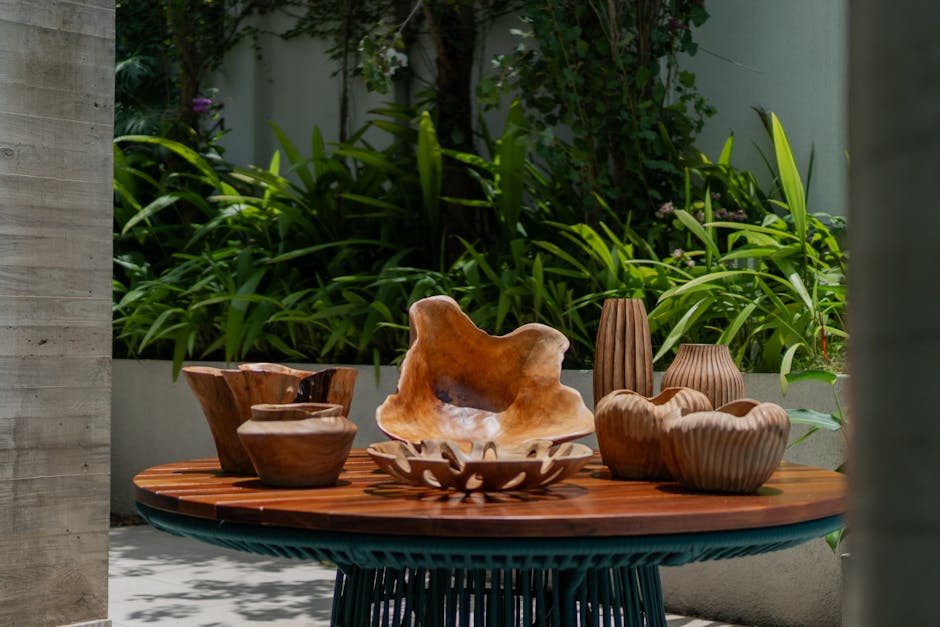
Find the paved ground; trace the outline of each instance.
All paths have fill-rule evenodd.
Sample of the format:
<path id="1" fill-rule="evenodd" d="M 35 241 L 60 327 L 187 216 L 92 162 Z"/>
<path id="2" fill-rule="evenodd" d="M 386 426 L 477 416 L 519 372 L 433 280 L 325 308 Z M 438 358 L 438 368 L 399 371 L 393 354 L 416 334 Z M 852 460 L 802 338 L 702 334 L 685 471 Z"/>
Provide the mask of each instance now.
<path id="1" fill-rule="evenodd" d="M 258 625 L 281 627 L 328 627 L 334 571 L 324 566 L 287 559 L 251 555 L 228 550 L 158 532 L 145 525 L 111 528 L 109 604 L 110 616 L 114 627 L 165 625 L 181 627 L 236 627 Z M 734 627 L 706 620 L 669 616 L 668 627 Z"/>

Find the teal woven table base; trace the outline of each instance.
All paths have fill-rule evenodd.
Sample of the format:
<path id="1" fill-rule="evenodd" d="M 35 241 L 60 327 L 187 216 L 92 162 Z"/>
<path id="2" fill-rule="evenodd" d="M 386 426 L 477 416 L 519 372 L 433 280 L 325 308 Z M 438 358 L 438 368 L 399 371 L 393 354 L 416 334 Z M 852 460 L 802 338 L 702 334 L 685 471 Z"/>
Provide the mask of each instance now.
<path id="1" fill-rule="evenodd" d="M 665 627 L 658 566 L 739 557 L 788 548 L 833 531 L 842 525 L 842 517 L 834 516 L 789 525 L 729 531 L 641 536 L 550 538 L 448 538 L 327 532 L 273 526 L 229 523 L 161 511 L 138 503 L 139 514 L 154 527 L 166 532 L 241 551 L 300 559 L 330 561 L 340 566 L 334 595 L 333 624 L 343 627 L 464 627 L 514 626 L 589 627 Z"/>
<path id="2" fill-rule="evenodd" d="M 337 575 L 331 624 L 340 627 L 491 627 L 573 627 L 577 626 L 630 627 L 666 627 L 658 569 L 652 566 L 635 568 L 596 569 L 585 572 L 549 570 L 453 569 L 367 569 L 341 564 Z"/>

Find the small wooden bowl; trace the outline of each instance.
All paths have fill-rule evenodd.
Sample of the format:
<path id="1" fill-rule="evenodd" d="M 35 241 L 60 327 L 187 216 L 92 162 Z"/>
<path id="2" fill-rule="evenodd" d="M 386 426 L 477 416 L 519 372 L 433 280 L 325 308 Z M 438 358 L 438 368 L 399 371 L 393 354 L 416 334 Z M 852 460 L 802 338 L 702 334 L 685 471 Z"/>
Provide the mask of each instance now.
<path id="1" fill-rule="evenodd" d="M 649 398 L 630 390 L 616 390 L 605 396 L 599 401 L 595 409 L 596 434 L 602 459 L 615 477 L 627 479 L 655 480 L 672 478 L 661 453 L 664 419 L 669 415 L 711 410 L 711 403 L 703 393 L 689 388 L 673 387 L 664 390 L 657 396 Z"/>
<path id="2" fill-rule="evenodd" d="M 416 485 L 442 489 L 454 489 L 464 492 L 482 491 L 489 492 L 534 489 L 565 479 L 580 470 L 589 460 L 593 453 L 590 448 L 582 444 L 566 443 L 553 447 L 550 440 L 539 440 L 516 446 L 500 446 L 493 442 L 474 442 L 469 450 L 452 441 L 440 440 L 426 440 L 416 445 L 408 442 L 395 441 L 373 444 L 366 450 L 378 466 L 400 481 Z"/>
<path id="3" fill-rule="evenodd" d="M 715 411 L 697 412 L 682 415 L 674 414 L 665 419 L 662 452 L 667 466 L 680 485 L 696 490 L 747 493 L 754 492 L 773 474 L 783 457 L 790 429 L 790 422 L 786 410 L 777 405 L 748 399 L 741 399 L 724 405 Z"/>
<path id="4" fill-rule="evenodd" d="M 246 450 L 261 481 L 267 485 L 279 487 L 315 487 L 335 484 L 351 449 L 357 429 L 342 413 L 342 405 L 321 403 L 298 403 L 294 404 L 261 404 L 252 406 L 252 418 L 241 425 L 237 431 L 240 440 Z"/>

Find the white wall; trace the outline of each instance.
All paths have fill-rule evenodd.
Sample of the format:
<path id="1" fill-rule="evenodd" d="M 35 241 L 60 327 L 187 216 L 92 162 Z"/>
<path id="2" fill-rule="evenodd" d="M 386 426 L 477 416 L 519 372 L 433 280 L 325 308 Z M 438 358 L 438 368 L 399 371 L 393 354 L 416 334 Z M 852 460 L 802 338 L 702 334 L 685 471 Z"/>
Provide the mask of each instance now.
<path id="1" fill-rule="evenodd" d="M 732 163 L 764 175 L 766 170 L 753 143 L 757 142 L 766 150 L 769 144 L 752 105 L 776 112 L 787 130 L 802 173 L 806 171 L 811 147 L 815 146 L 816 162 L 810 192 L 810 210 L 845 215 L 847 178 L 846 81 L 846 0 L 726 0 L 706 3 L 712 17 L 695 33 L 701 51 L 688 60 L 688 68 L 697 74 L 699 89 L 718 110 L 700 137 L 699 148 L 715 159 L 729 133 L 735 131 L 737 149 Z M 305 156 L 309 155 L 309 138 L 314 124 L 319 125 L 327 141 L 337 140 L 339 78 L 329 76 L 335 69 L 322 42 L 299 40 L 285 42 L 273 37 L 263 39 L 264 55 L 259 61 L 247 42 L 231 53 L 217 84 L 226 107 L 228 157 L 236 164 L 267 164 L 276 144 L 267 122 L 271 119 L 285 130 Z M 488 70 L 493 53 L 510 49 L 518 41 L 508 30 L 522 26 L 515 16 L 506 16 L 492 25 L 477 67 L 481 74 Z M 357 81 L 352 92 L 352 128 L 356 128 L 368 118 L 368 110 L 392 97 L 368 94 Z M 504 114 L 495 111 L 486 118 L 497 133 Z M 263 26 L 277 29 L 276 18 L 270 18 Z M 416 53 L 411 62 L 419 64 L 428 61 Z"/>
<path id="2" fill-rule="evenodd" d="M 273 121 L 289 136 L 303 157 L 311 156 L 310 141 L 314 125 L 319 126 L 326 142 L 334 142 L 338 139 L 340 77 L 331 75 L 337 67 L 327 54 L 328 43 L 308 38 L 299 38 L 286 41 L 270 34 L 260 38 L 263 52 L 259 59 L 249 41 L 241 42 L 229 55 L 214 85 L 219 89 L 218 97 L 224 104 L 225 127 L 231 130 L 222 142 L 226 149 L 225 157 L 236 165 L 267 165 L 278 143 L 269 123 Z M 355 130 L 365 123 L 369 110 L 392 98 L 369 94 L 360 81 L 351 81 L 350 86 L 350 129 Z M 260 19 L 259 27 L 274 32 L 283 32 L 289 25 L 282 16 L 272 15 Z"/>
<path id="3" fill-rule="evenodd" d="M 717 115 L 708 120 L 698 147 L 715 160 L 729 134 L 734 131 L 736 151 L 731 163 L 763 175 L 767 170 L 760 159 L 755 142 L 773 159 L 767 136 L 752 108 L 756 106 L 776 113 L 787 131 L 802 177 L 806 174 L 811 148 L 815 147 L 815 167 L 810 187 L 809 210 L 847 215 L 847 10 L 845 0 L 724 0 L 705 4 L 712 17 L 695 34 L 701 50 L 689 60 L 688 69 L 696 73 L 698 88 L 718 110 Z"/>

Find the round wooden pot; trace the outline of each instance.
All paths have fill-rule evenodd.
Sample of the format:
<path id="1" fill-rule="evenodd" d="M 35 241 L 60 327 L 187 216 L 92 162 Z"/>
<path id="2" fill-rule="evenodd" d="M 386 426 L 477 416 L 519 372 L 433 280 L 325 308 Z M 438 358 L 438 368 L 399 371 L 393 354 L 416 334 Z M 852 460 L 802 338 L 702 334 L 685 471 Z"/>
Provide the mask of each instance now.
<path id="1" fill-rule="evenodd" d="M 357 429 L 355 425 L 342 415 L 342 406 L 337 404 L 315 403 L 293 403 L 289 404 L 262 404 L 251 406 L 252 417 L 238 428 L 238 436 L 246 450 L 261 481 L 267 485 L 279 487 L 315 487 L 335 484 L 351 449 Z"/>

